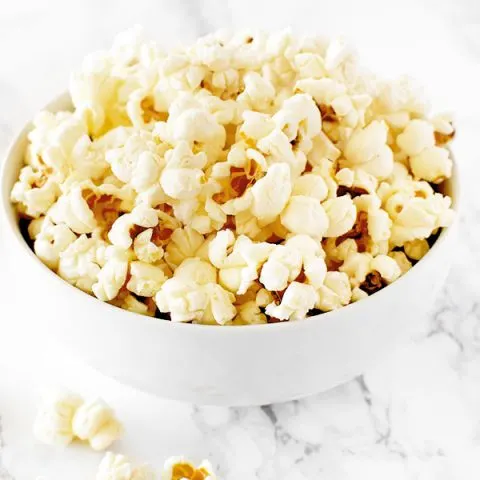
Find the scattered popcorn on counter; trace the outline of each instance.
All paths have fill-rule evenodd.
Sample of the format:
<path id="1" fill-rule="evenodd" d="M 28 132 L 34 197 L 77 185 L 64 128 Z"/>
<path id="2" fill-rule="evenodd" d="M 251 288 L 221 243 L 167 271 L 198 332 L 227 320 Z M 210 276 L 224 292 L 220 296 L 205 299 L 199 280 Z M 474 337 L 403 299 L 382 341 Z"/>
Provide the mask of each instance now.
<path id="1" fill-rule="evenodd" d="M 99 465 L 96 476 L 96 480 L 155 480 L 156 476 L 149 466 L 145 465 L 134 467 L 130 460 L 124 456 L 119 454 L 115 454 L 111 452 L 107 452 Z"/>
<path id="2" fill-rule="evenodd" d="M 248 325 L 300 319 L 359 301 L 395 281 L 428 253 L 440 229 L 450 225 L 455 214 L 441 184 L 452 175 L 453 165 L 448 145 L 456 134 L 451 114 L 431 114 L 418 88 L 407 78 L 386 82 L 361 69 L 355 53 L 342 40 L 322 41 L 285 32 L 278 34 L 217 32 L 200 39 L 194 44 L 165 54 L 136 27 L 118 36 L 111 49 L 88 56 L 69 84 L 74 112 L 42 112 L 35 117 L 25 153 L 25 163 L 10 194 L 20 216 L 26 220 L 36 256 L 63 279 L 101 300 L 127 310 L 165 320 L 220 325 Z M 75 435 L 89 441 L 93 448 L 105 449 L 121 432 L 110 410 L 100 402 L 79 407 L 69 395 L 54 401 L 42 415 L 38 428 L 45 441 L 69 443 Z M 131 471 L 125 459 L 110 456 L 103 471 Z M 104 473 L 97 478 L 138 478 L 114 473 Z M 193 478 L 194 467 L 188 466 L 184 478 Z"/>
<path id="3" fill-rule="evenodd" d="M 43 443 L 51 445 L 68 445 L 73 441 L 74 435 L 72 423 L 76 410 L 81 406 L 83 402 L 82 398 L 69 392 L 55 391 L 49 391 L 43 395 L 42 404 L 38 412 L 35 420 L 33 429 L 35 437 Z"/>
<path id="4" fill-rule="evenodd" d="M 42 403 L 34 423 L 34 435 L 40 442 L 52 445 L 68 445 L 76 438 L 88 441 L 93 450 L 104 450 L 122 435 L 122 427 L 111 408 L 101 399 L 91 402 L 85 402 L 80 396 L 64 391 L 50 391 L 43 395 Z"/>
<path id="5" fill-rule="evenodd" d="M 202 461 L 197 467 L 182 457 L 172 457 L 166 460 L 162 473 L 161 480 L 216 480 L 217 478 L 209 461 L 207 460 Z"/>
<path id="6" fill-rule="evenodd" d="M 93 450 L 99 451 L 104 450 L 120 437 L 122 433 L 122 427 L 111 408 L 102 400 L 97 400 L 83 403 L 76 411 L 72 421 L 72 426 L 75 436 L 82 440 L 88 441 Z"/>

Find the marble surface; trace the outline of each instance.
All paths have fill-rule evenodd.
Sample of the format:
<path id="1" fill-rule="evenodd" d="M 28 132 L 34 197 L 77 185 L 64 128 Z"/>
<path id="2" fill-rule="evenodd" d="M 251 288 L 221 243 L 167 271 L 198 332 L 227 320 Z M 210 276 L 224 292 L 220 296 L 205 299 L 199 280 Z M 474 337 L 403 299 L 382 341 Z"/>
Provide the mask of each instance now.
<path id="1" fill-rule="evenodd" d="M 102 396 L 116 409 L 126 428 L 126 435 L 114 449 L 159 468 L 168 455 L 185 454 L 195 459 L 210 458 L 222 480 L 385 480 L 472 480 L 480 477 L 480 278 L 476 270 L 480 268 L 480 198 L 476 190 L 479 172 L 478 127 L 480 68 L 480 9 L 473 0 L 455 2 L 426 0 L 420 2 L 340 1 L 327 6 L 313 0 L 289 2 L 251 0 L 203 1 L 137 0 L 133 2 L 85 0 L 81 2 L 18 0 L 1 6 L 0 17 L 0 151 L 4 150 L 14 131 L 38 108 L 67 85 L 68 74 L 87 52 L 107 46 L 116 32 L 135 23 L 143 24 L 154 38 L 166 45 L 192 39 L 215 28 L 250 26 L 273 29 L 291 24 L 295 30 L 347 34 L 363 53 L 365 60 L 389 74 L 407 72 L 421 79 L 437 107 L 456 111 L 459 134 L 453 149 L 462 168 L 464 198 L 459 246 L 452 254 L 455 262 L 444 289 L 408 344 L 402 345 L 362 377 L 334 390 L 299 401 L 256 408 L 228 408 L 200 407 L 166 401 L 132 390 L 81 365 L 58 345 L 41 341 L 18 329 L 14 320 L 22 315 L 22 302 L 28 301 L 28 293 L 10 281 L 9 273 L 16 261 L 8 255 L 8 245 L 0 244 L 2 263 L 0 283 L 0 479 L 84 480 L 93 477 L 100 457 L 80 444 L 63 450 L 37 444 L 30 431 L 40 391 L 49 385 L 64 385 L 87 396 Z"/>

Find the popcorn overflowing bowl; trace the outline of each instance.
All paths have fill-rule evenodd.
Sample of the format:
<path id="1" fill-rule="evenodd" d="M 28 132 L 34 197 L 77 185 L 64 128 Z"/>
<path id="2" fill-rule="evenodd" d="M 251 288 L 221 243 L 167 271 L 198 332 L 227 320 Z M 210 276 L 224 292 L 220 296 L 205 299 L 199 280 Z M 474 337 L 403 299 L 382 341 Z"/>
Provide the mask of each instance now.
<path id="1" fill-rule="evenodd" d="M 425 103 L 408 81 L 383 82 L 359 69 L 354 55 L 342 42 L 255 33 L 209 35 L 192 46 L 165 55 L 136 29 L 119 36 L 111 50 L 87 58 L 80 74 L 73 76 L 69 92 L 57 98 L 22 131 L 8 152 L 2 170 L 2 204 L 16 268 L 29 299 L 28 328 L 47 331 L 97 369 L 128 384 L 170 398 L 198 403 L 229 405 L 263 404 L 294 399 L 332 387 L 361 373 L 408 332 L 430 306 L 447 273 L 454 238 L 459 179 L 447 145 L 456 133 L 449 115 L 429 116 Z"/>

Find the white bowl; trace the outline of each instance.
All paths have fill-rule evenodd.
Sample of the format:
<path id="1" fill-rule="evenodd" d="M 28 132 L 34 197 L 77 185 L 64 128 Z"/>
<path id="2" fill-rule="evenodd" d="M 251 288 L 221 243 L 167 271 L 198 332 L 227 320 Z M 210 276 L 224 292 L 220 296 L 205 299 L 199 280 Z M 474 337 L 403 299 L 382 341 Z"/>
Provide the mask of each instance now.
<path id="1" fill-rule="evenodd" d="M 312 317 L 302 321 L 238 327 L 221 327 L 174 323 L 131 313 L 104 303 L 73 287 L 48 269 L 33 253 L 25 241 L 19 229 L 16 213 L 9 200 L 9 194 L 21 167 L 29 129 L 32 125 L 27 125 L 8 150 L 1 174 L 1 200 L 5 223 L 2 228 L 9 237 L 9 246 L 26 292 L 29 304 L 42 311 L 39 319 L 32 315 L 27 318 L 26 328 L 39 328 L 50 333 L 87 363 L 105 374 L 122 382 L 163 397 L 200 404 L 229 405 L 258 405 L 295 399 L 329 389 L 360 374 L 377 361 L 401 339 L 406 337 L 412 326 L 422 318 L 444 281 L 451 258 L 450 252 L 455 238 L 456 224 L 442 231 L 430 252 L 410 271 L 393 284 L 366 299 L 336 311 Z M 52 111 L 71 109 L 70 97 L 65 93 L 45 107 Z M 453 180 L 447 182 L 446 191 L 454 199 L 454 209 L 458 208 L 458 173 L 455 167 Z"/>

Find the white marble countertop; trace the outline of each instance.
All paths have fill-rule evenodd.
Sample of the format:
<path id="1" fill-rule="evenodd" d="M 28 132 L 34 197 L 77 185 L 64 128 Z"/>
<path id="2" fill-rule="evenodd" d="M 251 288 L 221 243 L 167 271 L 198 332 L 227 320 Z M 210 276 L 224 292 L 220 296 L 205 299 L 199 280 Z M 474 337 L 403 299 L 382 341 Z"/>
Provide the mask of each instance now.
<path id="1" fill-rule="evenodd" d="M 125 424 L 127 434 L 114 449 L 160 468 L 167 455 L 184 454 L 196 459 L 210 458 L 222 480 L 385 480 L 471 480 L 480 478 L 480 309 L 478 300 L 480 257 L 480 199 L 474 188 L 479 171 L 478 126 L 480 71 L 480 9 L 473 0 L 453 2 L 428 0 L 396 2 L 342 0 L 326 7 L 313 0 L 289 2 L 252 0 L 198 1 L 138 0 L 134 2 L 85 0 L 81 2 L 18 0 L 3 4 L 0 13 L 0 152 L 5 148 L 14 131 L 51 97 L 66 87 L 69 71 L 77 66 L 85 53 L 108 45 L 115 33 L 135 23 L 143 24 L 152 35 L 165 44 L 187 41 L 215 28 L 249 26 L 273 29 L 291 24 L 293 29 L 346 34 L 356 43 L 368 62 L 379 65 L 388 73 L 407 72 L 420 78 L 438 107 L 457 111 L 458 137 L 453 147 L 464 174 L 464 207 L 461 217 L 461 237 L 447 284 L 426 319 L 418 327 L 409 344 L 400 347 L 362 377 L 336 389 L 299 401 L 257 408 L 199 407 L 162 400 L 133 390 L 104 377 L 81 364 L 55 344 L 40 342 L 15 326 L 29 295 L 10 283 L 7 269 L 2 267 L 0 325 L 0 479 L 93 480 L 100 456 L 79 445 L 60 450 L 38 444 L 30 433 L 40 390 L 49 385 L 64 385 L 85 395 L 101 395 L 114 407 Z M 15 269 L 15 258 L 8 257 L 8 245 L 0 245 L 0 255 Z"/>

